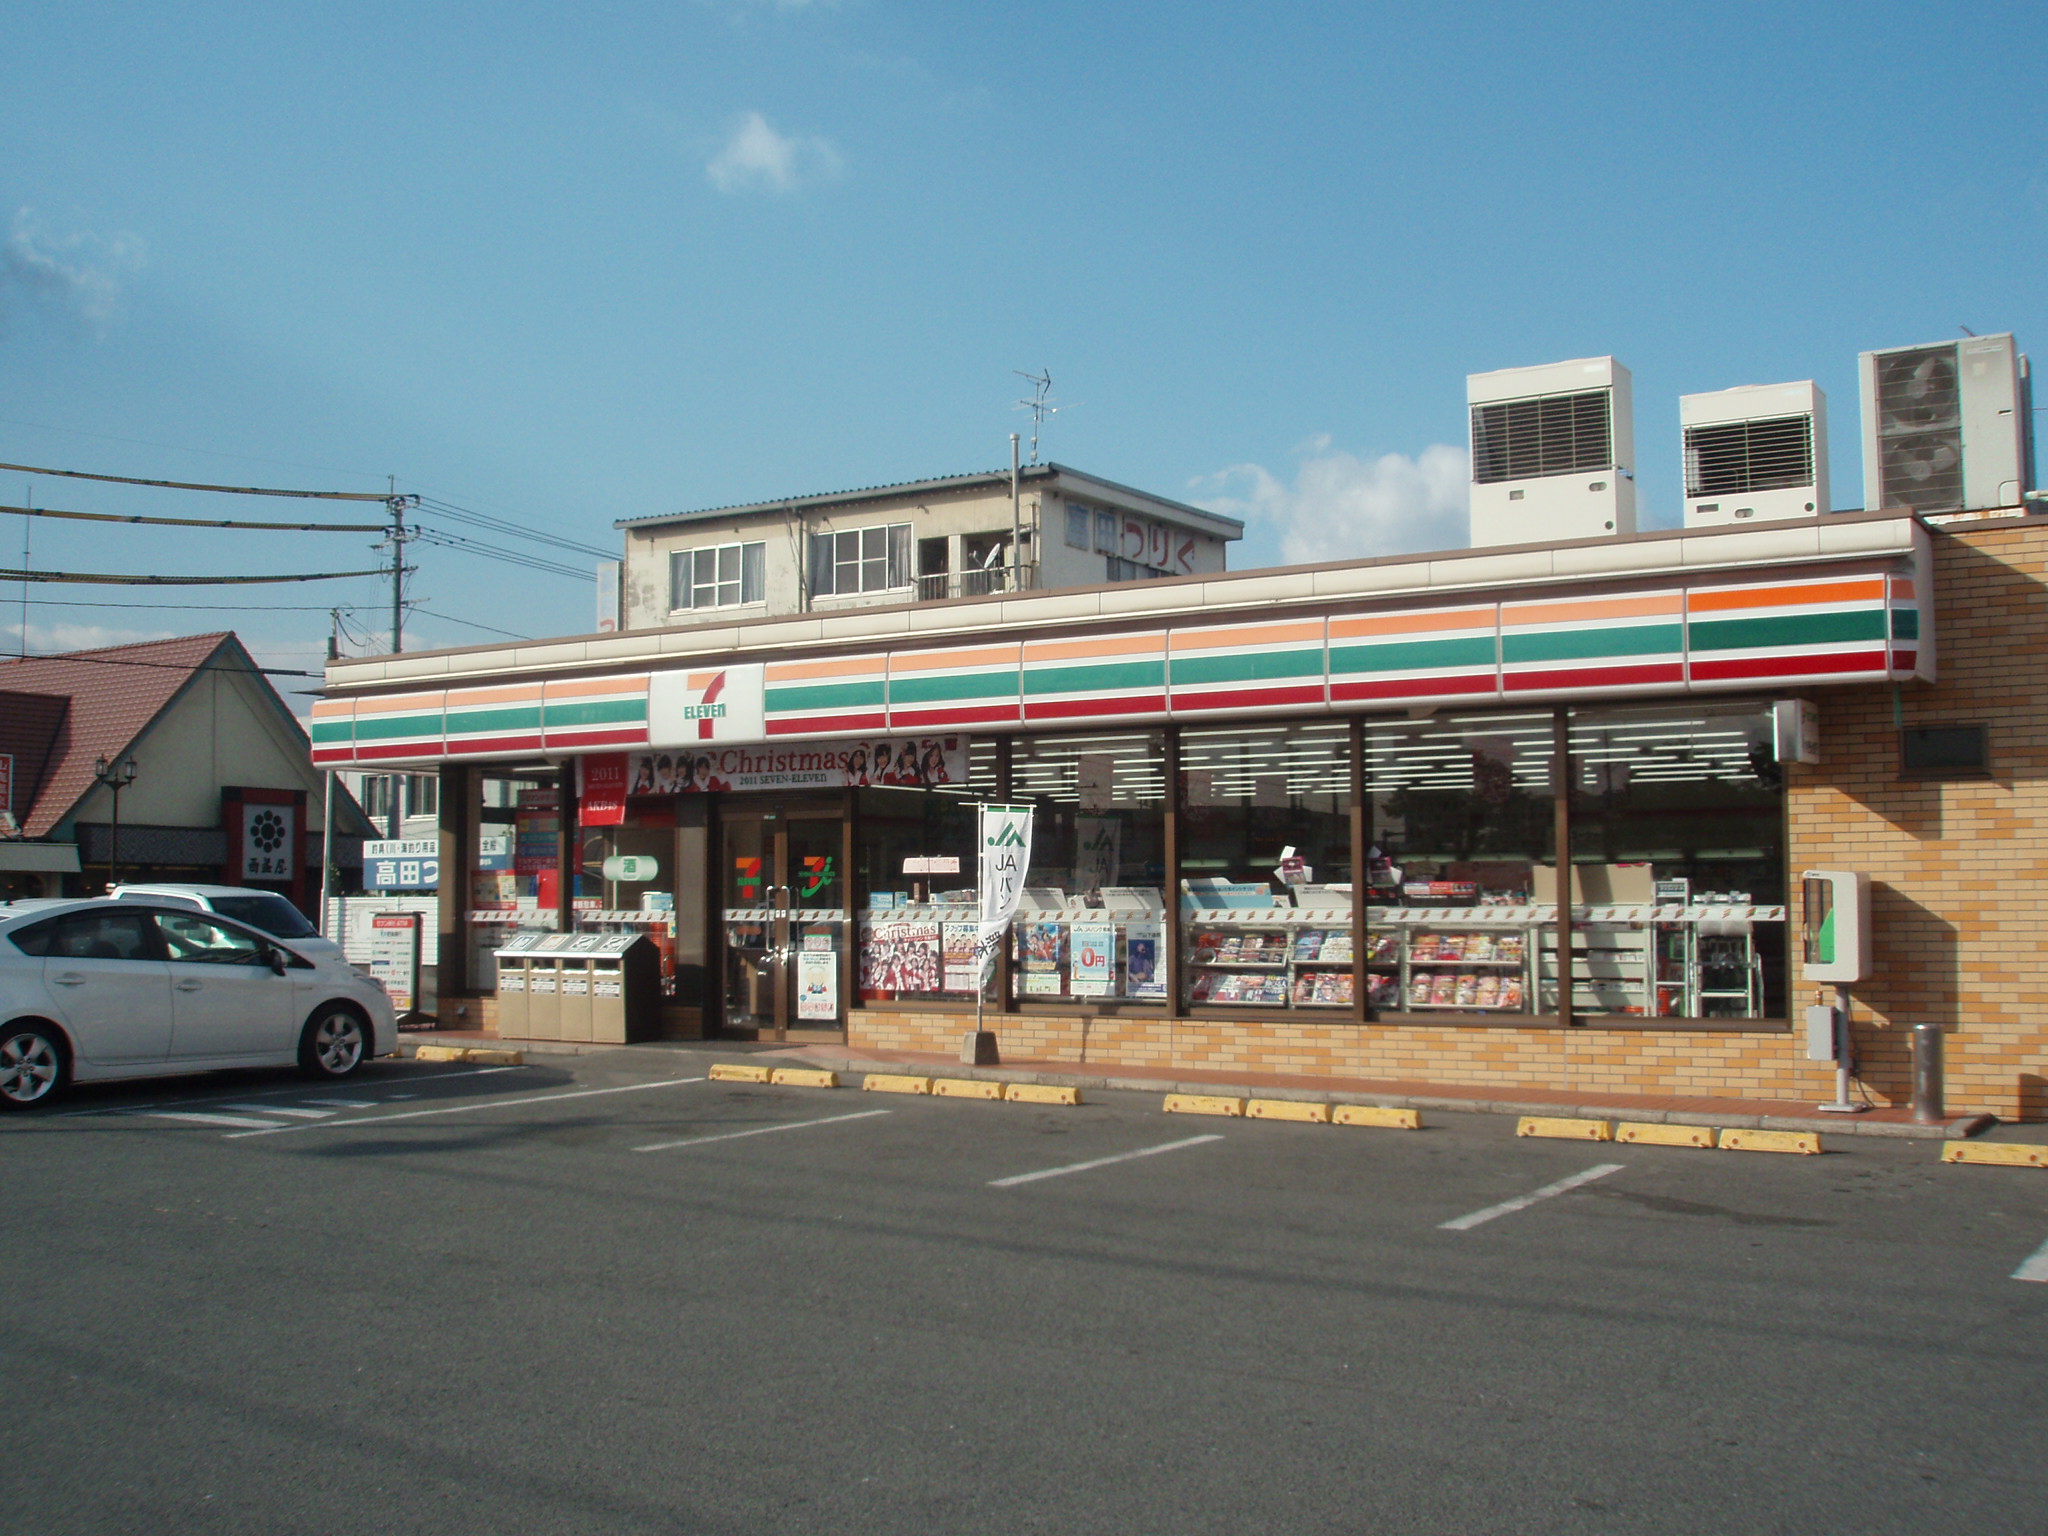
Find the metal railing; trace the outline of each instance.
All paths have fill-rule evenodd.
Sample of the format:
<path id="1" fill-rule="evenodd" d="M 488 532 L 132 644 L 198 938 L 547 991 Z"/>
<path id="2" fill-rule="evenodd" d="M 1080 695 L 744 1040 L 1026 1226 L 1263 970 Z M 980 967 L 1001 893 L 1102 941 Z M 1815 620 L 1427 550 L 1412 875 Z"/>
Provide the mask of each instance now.
<path id="1" fill-rule="evenodd" d="M 1012 591 L 1033 590 L 1037 585 L 1037 568 L 1034 562 L 1014 569 L 1006 565 L 987 570 L 974 570 L 926 575 L 915 578 L 915 590 L 918 601 L 935 601 L 953 598 L 981 596 Z"/>

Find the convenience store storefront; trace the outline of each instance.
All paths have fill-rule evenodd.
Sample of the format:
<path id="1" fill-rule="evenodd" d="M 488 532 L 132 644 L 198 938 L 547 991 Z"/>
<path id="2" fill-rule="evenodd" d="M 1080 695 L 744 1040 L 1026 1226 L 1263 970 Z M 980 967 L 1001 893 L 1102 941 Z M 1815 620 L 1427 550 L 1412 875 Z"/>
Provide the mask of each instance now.
<path id="1" fill-rule="evenodd" d="M 647 932 L 659 942 L 675 1029 L 946 1051 L 972 1019 L 973 805 L 986 800 L 1036 809 L 1028 891 L 985 1005 L 1007 1055 L 1449 1081 L 1803 1097 L 1826 1087 L 1787 1022 L 1808 998 L 1795 960 L 1796 806 L 1824 778 L 1800 737 L 1840 699 L 1901 699 L 1933 683 L 1931 531 L 1909 516 L 1849 515 L 1790 525 L 1275 571 L 553 642 L 340 664 L 315 715 L 315 759 L 332 766 L 443 765 L 444 952 L 461 947 L 472 993 L 490 992 L 490 954 L 513 927 Z"/>

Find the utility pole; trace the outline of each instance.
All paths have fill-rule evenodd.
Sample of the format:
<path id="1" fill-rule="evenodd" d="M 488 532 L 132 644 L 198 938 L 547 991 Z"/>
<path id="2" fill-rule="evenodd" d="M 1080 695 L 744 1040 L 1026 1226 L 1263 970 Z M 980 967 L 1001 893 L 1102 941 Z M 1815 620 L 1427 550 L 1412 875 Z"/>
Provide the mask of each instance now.
<path id="1" fill-rule="evenodd" d="M 403 580 L 408 571 L 404 558 L 404 546 L 417 535 L 405 525 L 405 515 L 408 505 L 417 503 L 417 497 L 395 493 L 395 475 L 390 478 L 391 492 L 386 503 L 392 522 L 386 543 L 392 552 L 391 635 L 391 650 L 394 655 L 402 651 L 403 625 Z"/>

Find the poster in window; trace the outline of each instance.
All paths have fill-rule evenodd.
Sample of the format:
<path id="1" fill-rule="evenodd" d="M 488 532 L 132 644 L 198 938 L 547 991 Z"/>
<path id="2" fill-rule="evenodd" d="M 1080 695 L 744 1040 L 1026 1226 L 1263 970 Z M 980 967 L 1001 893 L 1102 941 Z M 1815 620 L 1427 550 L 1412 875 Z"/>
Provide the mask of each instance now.
<path id="1" fill-rule="evenodd" d="M 838 1019 L 838 956 L 836 952 L 805 949 L 797 953 L 797 1015 L 800 1020 L 832 1022 Z"/>
<path id="2" fill-rule="evenodd" d="M 872 925 L 862 951 L 862 994 L 874 992 L 916 993 L 940 991 L 941 934 L 938 922 L 881 922 Z"/>
<path id="3" fill-rule="evenodd" d="M 1071 931 L 1071 990 L 1076 995 L 1108 996 L 1113 991 L 1116 948 L 1116 928 L 1109 924 L 1075 924 Z"/>
<path id="4" fill-rule="evenodd" d="M 1063 990 L 1060 973 L 1065 949 L 1065 928 L 1055 920 L 1023 923 L 1019 928 L 1021 952 L 1023 991 L 1030 994 L 1060 994 Z"/>
<path id="5" fill-rule="evenodd" d="M 1134 922 L 1125 926 L 1125 996 L 1133 998 L 1163 998 L 1167 994 L 1162 966 L 1164 955 L 1164 928 L 1162 923 Z"/>
<path id="6" fill-rule="evenodd" d="M 976 990 L 979 970 L 975 955 L 977 927 L 974 923 L 946 923 L 942 929 L 942 965 L 944 990 L 951 992 L 972 992 Z"/>

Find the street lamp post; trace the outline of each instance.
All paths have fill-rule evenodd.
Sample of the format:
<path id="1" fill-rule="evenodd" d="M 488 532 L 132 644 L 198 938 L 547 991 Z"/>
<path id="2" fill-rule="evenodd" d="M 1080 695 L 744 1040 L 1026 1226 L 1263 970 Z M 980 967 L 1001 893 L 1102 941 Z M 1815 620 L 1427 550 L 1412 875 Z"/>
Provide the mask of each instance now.
<path id="1" fill-rule="evenodd" d="M 112 798 L 112 807 L 107 884 L 109 890 L 116 882 L 119 827 L 119 797 L 121 790 L 133 783 L 138 770 L 133 759 L 111 762 L 103 756 L 96 761 L 94 772 L 96 780 L 107 787 Z"/>

